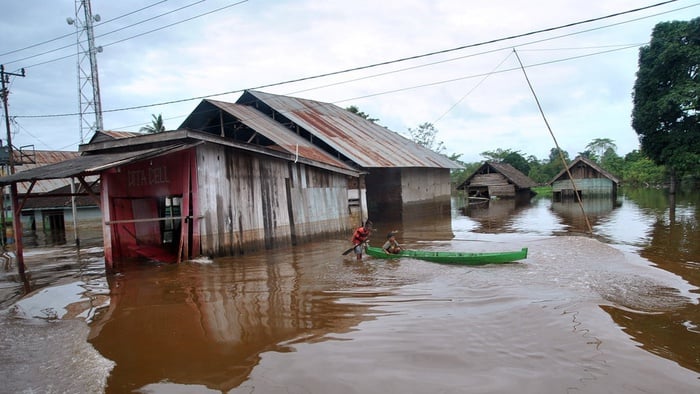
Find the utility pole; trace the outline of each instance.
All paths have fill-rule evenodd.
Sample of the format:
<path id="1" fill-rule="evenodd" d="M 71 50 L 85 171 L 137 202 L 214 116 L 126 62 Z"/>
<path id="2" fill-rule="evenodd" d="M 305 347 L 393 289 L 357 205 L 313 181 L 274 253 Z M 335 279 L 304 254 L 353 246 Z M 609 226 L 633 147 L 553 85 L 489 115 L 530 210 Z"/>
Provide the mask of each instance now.
<path id="1" fill-rule="evenodd" d="M 21 213 L 17 203 L 17 183 L 13 181 L 10 185 L 11 204 L 13 216 L 13 225 L 16 257 L 19 275 L 24 284 L 26 293 L 30 291 L 29 283 L 26 279 L 25 269 L 23 257 L 22 242 Z M 9 82 L 9 76 L 14 76 L 25 77 L 25 71 L 23 67 L 20 74 L 16 73 L 5 72 L 4 65 L 0 65 L 0 72 L 1 88 L 0 95 L 2 96 L 7 134 L 8 165 L 10 170 L 10 174 L 14 174 L 14 157 L 10 126 L 8 105 L 9 97 L 9 90 L 6 86 Z M 5 217 L 4 208 L 2 214 L 3 222 Z M 4 201 L 4 192 L 2 197 Z M 5 231 L 3 224 L 3 231 Z"/>
<path id="2" fill-rule="evenodd" d="M 102 111 L 96 53 L 102 51 L 102 47 L 95 47 L 93 28 L 93 22 L 100 22 L 100 15 L 92 15 L 90 0 L 75 0 L 75 19 L 67 17 L 67 24 L 76 26 L 77 46 L 77 63 L 78 79 L 80 144 L 84 143 L 86 137 L 91 136 L 94 132 L 103 130 Z M 94 113 L 94 122 L 90 119 Z"/>

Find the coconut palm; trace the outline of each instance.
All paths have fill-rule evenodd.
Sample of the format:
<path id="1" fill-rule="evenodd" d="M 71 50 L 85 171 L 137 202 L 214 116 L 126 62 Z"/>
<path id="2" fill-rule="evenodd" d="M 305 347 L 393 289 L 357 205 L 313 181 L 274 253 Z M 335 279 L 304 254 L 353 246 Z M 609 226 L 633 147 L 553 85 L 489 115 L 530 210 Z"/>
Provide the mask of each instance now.
<path id="1" fill-rule="evenodd" d="M 158 133 L 163 132 L 166 130 L 163 123 L 162 114 L 156 115 L 152 113 L 152 124 L 140 128 L 140 132 L 153 133 Z"/>

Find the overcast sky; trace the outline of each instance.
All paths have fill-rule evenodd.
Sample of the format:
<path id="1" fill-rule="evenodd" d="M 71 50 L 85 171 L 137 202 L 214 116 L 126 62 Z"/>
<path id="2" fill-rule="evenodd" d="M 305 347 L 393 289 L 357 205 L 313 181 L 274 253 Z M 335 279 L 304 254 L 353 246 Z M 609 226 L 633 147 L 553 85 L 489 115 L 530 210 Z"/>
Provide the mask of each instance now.
<path id="1" fill-rule="evenodd" d="M 122 1 L 92 0 L 92 11 L 101 17 L 94 27 L 95 43 L 103 49 L 97 56 L 104 129 L 135 131 L 150 123 L 152 114 L 162 114 L 167 129 L 176 129 L 203 97 L 234 102 L 245 88 L 333 103 L 344 108 L 353 104 L 391 130 L 404 134 L 426 122 L 433 123 L 449 154 L 461 154 L 463 162 L 482 162 L 481 152 L 502 148 L 545 159 L 555 144 L 525 78 L 526 72 L 558 144 L 573 157 L 595 138 L 611 138 L 622 156 L 640 146 L 631 125 L 632 89 L 636 76 L 639 47 L 649 41 L 654 24 L 674 20 L 689 20 L 700 15 L 700 1 L 679 0 L 629 13 L 623 12 L 663 3 L 659 0 L 535 0 L 527 2 L 516 0 L 465 1 L 461 0 L 306 0 L 286 1 L 264 0 L 233 1 L 217 0 Z M 81 142 L 75 26 L 67 25 L 66 18 L 75 18 L 74 0 L 25 0 L 4 2 L 0 22 L 0 62 L 8 73 L 26 69 L 26 77 L 11 77 L 9 99 L 13 146 L 33 145 L 40 150 L 76 150 Z M 3 116 L 1 139 L 7 143 Z M 517 55 L 526 68 L 522 72 Z"/>

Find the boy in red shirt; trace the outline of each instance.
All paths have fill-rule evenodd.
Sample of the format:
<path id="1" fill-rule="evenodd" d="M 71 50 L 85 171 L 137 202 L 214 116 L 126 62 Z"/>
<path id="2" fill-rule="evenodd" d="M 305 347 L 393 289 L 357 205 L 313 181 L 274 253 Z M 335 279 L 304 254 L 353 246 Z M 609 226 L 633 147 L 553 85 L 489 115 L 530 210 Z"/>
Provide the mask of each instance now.
<path id="1" fill-rule="evenodd" d="M 352 242 L 354 246 L 354 251 L 356 255 L 357 260 L 361 260 L 364 246 L 364 244 L 368 239 L 371 233 L 372 229 L 372 222 L 369 220 L 367 220 L 364 225 L 355 230 L 353 235 Z"/>

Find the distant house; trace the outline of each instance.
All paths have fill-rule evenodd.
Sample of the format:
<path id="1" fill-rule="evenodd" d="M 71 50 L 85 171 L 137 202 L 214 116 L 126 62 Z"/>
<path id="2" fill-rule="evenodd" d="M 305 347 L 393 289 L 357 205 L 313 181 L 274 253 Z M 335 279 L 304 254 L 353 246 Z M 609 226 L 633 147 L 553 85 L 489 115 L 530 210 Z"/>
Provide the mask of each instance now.
<path id="1" fill-rule="evenodd" d="M 582 156 L 577 156 L 570 164 L 567 169 L 563 170 L 550 181 L 552 188 L 554 201 L 560 201 L 568 199 L 575 199 L 576 191 L 582 200 L 587 197 L 608 197 L 614 200 L 617 198 L 617 189 L 620 181 L 614 176 L 601 168 L 594 162 Z"/>
<path id="2" fill-rule="evenodd" d="M 70 181 L 69 177 L 60 179 L 47 179 L 34 182 L 21 182 L 17 184 L 18 195 L 24 197 L 30 191 L 32 195 L 21 207 L 21 219 L 24 231 L 41 244 L 66 243 L 66 233 L 71 233 L 74 228 Z M 36 150 L 32 146 L 13 151 L 15 173 L 19 173 L 47 165 L 73 159 L 79 156 L 79 152 L 69 151 L 58 151 Z M 77 219 L 83 221 L 90 220 L 99 223 L 100 215 L 98 204 L 82 196 L 78 196 L 75 203 Z M 9 209 L 11 202 L 8 194 L 4 194 L 4 206 Z M 5 160 L 2 164 L 6 166 L 10 163 Z M 79 190 L 75 192 L 81 194 Z"/>
<path id="3" fill-rule="evenodd" d="M 488 199 L 495 198 L 503 198 L 527 201 L 536 193 L 530 189 L 537 185 L 533 180 L 509 164 L 489 161 L 484 163 L 461 184 L 456 188 L 459 190 L 464 190 L 468 197 Z"/>

